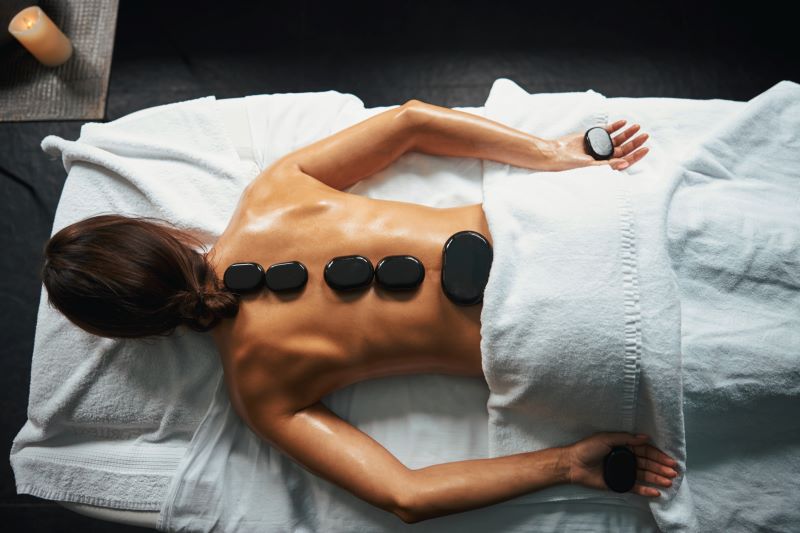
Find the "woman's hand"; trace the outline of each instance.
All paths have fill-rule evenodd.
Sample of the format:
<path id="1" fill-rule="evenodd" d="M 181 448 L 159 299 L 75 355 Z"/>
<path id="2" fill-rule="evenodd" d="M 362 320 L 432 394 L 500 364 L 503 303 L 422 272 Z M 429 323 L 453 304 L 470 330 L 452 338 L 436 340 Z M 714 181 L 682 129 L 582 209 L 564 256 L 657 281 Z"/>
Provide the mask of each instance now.
<path id="1" fill-rule="evenodd" d="M 621 129 L 625 124 L 626 120 L 620 120 L 604 128 L 612 135 L 614 151 L 610 160 L 596 160 L 586 152 L 584 145 L 584 132 L 572 134 L 553 140 L 555 155 L 554 166 L 553 170 L 565 170 L 593 165 L 609 165 L 616 170 L 622 170 L 641 160 L 648 152 L 649 148 L 640 148 L 648 138 L 649 134 L 643 133 L 633 137 L 640 129 L 639 125 L 635 124 L 613 137 L 613 133 Z"/>
<path id="2" fill-rule="evenodd" d="M 627 433 L 607 433 L 597 433 L 565 448 L 569 469 L 569 482 L 597 489 L 608 489 L 603 478 L 603 462 L 607 454 L 616 446 L 626 446 L 634 452 L 637 458 L 637 481 L 632 490 L 636 494 L 649 497 L 657 497 L 661 493 L 656 489 L 642 484 L 642 482 L 667 487 L 672 485 L 671 478 L 677 477 L 676 461 L 648 443 L 649 437 L 645 435 L 634 435 Z"/>

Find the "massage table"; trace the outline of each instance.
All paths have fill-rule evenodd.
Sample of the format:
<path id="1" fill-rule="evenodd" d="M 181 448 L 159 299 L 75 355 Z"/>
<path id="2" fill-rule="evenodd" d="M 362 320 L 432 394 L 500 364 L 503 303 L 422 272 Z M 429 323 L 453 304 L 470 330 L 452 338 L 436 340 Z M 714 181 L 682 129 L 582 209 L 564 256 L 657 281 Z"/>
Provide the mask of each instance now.
<path id="1" fill-rule="evenodd" d="M 136 371 L 151 377 L 131 355 L 168 355 L 178 348 L 197 351 L 191 373 L 176 381 L 174 394 L 188 397 L 187 407 L 149 421 L 148 437 L 134 427 L 122 433 L 92 426 L 92 416 L 75 416 L 75 405 L 82 400 L 69 395 L 69 381 L 32 393 L 29 421 L 15 440 L 11 458 L 19 491 L 58 501 L 73 511 L 105 520 L 162 529 L 212 530 L 238 523 L 245 530 L 247 512 L 258 513 L 260 530 L 367 529 L 463 530 L 542 531 L 586 528 L 598 531 L 658 531 L 653 515 L 641 498 L 605 492 L 580 500 L 539 501 L 524 496 L 498 505 L 412 525 L 405 524 L 296 466 L 262 443 L 237 418 L 227 403 L 219 365 L 207 342 L 185 334 L 173 344 L 153 345 L 91 339 L 47 309 L 43 290 L 34 355 L 32 391 L 54 375 L 73 375 L 76 389 L 99 376 L 121 375 L 121 369 L 134 367 L 119 382 L 136 382 Z M 242 187 L 279 156 L 387 108 L 364 109 L 357 97 L 331 92 L 290 95 L 265 95 L 227 100 L 203 99 L 139 112 L 118 120 L 114 131 L 85 126 L 81 137 L 90 150 L 64 140 L 47 138 L 42 145 L 49 154 L 61 156 L 69 173 L 54 229 L 99 211 L 123 211 L 172 217 L 210 244 L 223 228 Z M 323 399 L 326 405 L 383 444 L 411 469 L 443 462 L 490 456 L 488 385 L 483 379 L 436 375 L 390 377 L 352 385 Z M 628 172 L 633 176 L 654 171 L 687 153 L 720 125 L 744 108 L 744 102 L 658 98 L 603 98 L 606 116 L 637 122 L 651 135 L 651 154 Z M 377 198 L 398 199 L 441 207 L 481 202 L 484 164 L 474 160 L 406 154 L 388 169 L 350 188 L 349 192 Z M 227 180 L 227 189 L 204 188 L 205 198 L 184 188 L 187 198 L 169 199 L 166 210 L 158 206 L 165 179 L 182 179 L 180 173 L 166 173 L 159 183 L 142 183 L 114 157 L 125 154 L 126 142 L 118 131 L 133 130 L 136 142 L 159 151 L 155 158 L 176 165 L 184 154 L 179 147 L 158 148 L 159 131 L 177 126 L 175 117 L 182 118 L 203 135 L 192 136 L 190 129 L 180 130 L 186 143 L 220 153 L 207 164 Z M 86 464 L 95 444 L 126 440 L 148 454 L 160 454 L 167 476 L 150 475 L 153 462 L 141 458 L 142 470 L 128 469 L 128 455 L 114 464 L 131 488 L 116 501 L 103 499 L 63 480 L 59 471 L 35 474 L 36 461 L 60 444 L 74 446 L 69 465 Z M 710 440 L 696 414 L 720 411 L 715 390 L 729 395 L 733 389 L 708 385 L 709 369 L 695 361 L 684 361 L 683 372 L 693 368 L 697 374 L 683 378 L 694 390 L 685 397 L 690 473 L 692 438 Z M 712 486 L 735 466 L 756 475 L 759 464 L 726 455 L 717 462 L 707 447 L 697 446 L 698 470 Z M 716 495 L 694 492 L 699 524 L 731 529 L 730 509 Z M 743 520 L 742 531 L 762 523 L 779 530 L 798 526 L 798 512 L 785 507 L 785 497 L 775 499 L 775 506 Z M 219 459 L 207 454 L 212 437 L 229 453 L 230 471 L 253 470 L 253 479 L 218 478 L 227 491 L 220 497 L 202 471 L 223 472 Z M 778 409 L 797 401 L 798 364 L 784 366 L 783 397 L 774 400 L 773 388 L 765 387 Z M 493 88 L 494 98 L 524 99 L 528 94 L 508 80 L 498 80 Z M 113 354 L 116 371 L 81 363 L 81 354 Z M 218 205 L 204 227 L 185 204 L 204 206 Z M 797 460 L 785 463 L 786 478 L 778 480 L 784 490 L 798 488 L 785 480 L 798 472 Z M 52 366 L 52 351 L 73 352 L 60 369 Z M 180 431 L 157 433 L 158 422 L 179 420 Z M 596 92 L 552 94 L 560 104 Z M 104 183 L 128 179 L 140 187 L 127 190 L 123 182 L 103 191 Z M 185 367 L 168 364 L 160 373 L 177 376 Z M 796 423 L 785 430 L 785 438 L 799 436 Z M 159 385 L 150 394 L 167 395 L 171 388 Z M 774 457 L 792 456 L 790 446 L 778 450 Z M 485 116 L 486 107 L 460 109 Z M 112 487 L 99 475 L 93 485 Z M 47 492 L 45 482 L 64 490 Z M 721 368 L 722 374 L 733 375 L 735 369 Z M 141 415 L 131 406 L 131 420 Z M 764 372 L 764 379 L 775 380 L 773 373 Z M 225 514 L 240 504 L 234 517 Z M 138 485 L 142 472 L 151 476 Z M 722 491 L 741 498 L 732 488 Z M 146 498 L 148 488 L 159 496 Z M 108 424 L 98 416 L 97 426 Z M 201 510 L 209 516 L 194 518 Z M 759 369 L 749 368 L 757 378 Z"/>

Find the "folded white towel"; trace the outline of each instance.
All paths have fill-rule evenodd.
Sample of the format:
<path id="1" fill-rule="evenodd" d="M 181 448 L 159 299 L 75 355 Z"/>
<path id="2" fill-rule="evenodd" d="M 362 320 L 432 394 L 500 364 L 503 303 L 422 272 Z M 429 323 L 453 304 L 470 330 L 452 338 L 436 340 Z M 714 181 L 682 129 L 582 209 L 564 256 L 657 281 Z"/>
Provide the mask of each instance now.
<path id="1" fill-rule="evenodd" d="M 670 254 L 680 291 L 688 472 L 700 531 L 800 531 L 800 418 L 797 414 L 800 407 L 800 84 L 783 81 L 744 104 L 709 133 L 680 161 L 680 184 L 670 204 L 667 229 Z"/>
<path id="2" fill-rule="evenodd" d="M 170 338 L 153 341 L 104 339 L 85 333 L 48 305 L 43 287 L 34 348 L 28 420 L 15 439 L 10 456 L 18 491 L 49 499 L 85 503 L 112 508 L 160 511 L 177 467 L 212 401 L 222 370 L 210 336 L 180 330 Z M 52 233 L 71 223 L 102 212 L 161 217 L 193 233 L 210 246 L 224 228 L 244 188 L 259 171 L 281 156 L 387 108 L 366 109 L 356 96 L 331 92 L 263 95 L 245 97 L 258 165 L 240 161 L 212 97 L 147 109 L 106 124 L 85 124 L 80 139 L 74 142 L 50 136 L 41 143 L 48 154 L 61 155 L 68 174 Z M 433 463 L 485 454 L 485 387 L 483 380 L 441 375 L 386 378 L 377 389 L 373 383 L 358 383 L 331 396 L 331 406 L 366 431 L 385 434 L 399 455 L 405 449 L 415 463 Z M 390 168 L 351 188 L 351 192 L 376 198 L 399 199 L 440 207 L 480 202 L 481 161 L 408 154 Z M 459 433 L 463 446 L 451 446 L 443 457 L 431 433 L 433 428 L 446 432 L 440 439 Z M 376 413 L 397 408 L 399 397 L 409 398 L 409 418 L 391 419 Z M 430 446 L 414 445 L 415 432 L 404 427 L 411 421 Z M 441 420 L 432 415 L 426 405 L 447 406 Z M 366 398 L 350 406 L 354 393 Z M 278 491 L 285 480 L 273 478 Z"/>
<path id="3" fill-rule="evenodd" d="M 487 162 L 484 177 L 484 208 L 494 244 L 495 256 L 485 293 L 481 321 L 483 369 L 491 392 L 489 400 L 489 453 L 498 456 L 565 445 L 601 430 L 649 433 L 660 448 L 686 466 L 682 404 L 679 300 L 667 252 L 665 225 L 667 204 L 677 181 L 657 175 L 630 176 L 599 165 L 567 171 L 540 173 Z M 488 117 L 536 135 L 556 122 L 560 127 L 549 135 L 577 132 L 607 123 L 605 99 L 596 93 L 577 95 L 529 95 L 514 84 L 505 84 L 491 94 L 485 108 Z M 671 529 L 670 507 L 691 498 L 683 476 L 675 479 L 659 501 L 650 504 L 659 527 Z M 609 493 L 564 484 L 526 496 L 525 501 L 607 498 Z M 631 494 L 613 496 L 633 506 L 647 505 L 644 498 Z M 569 98 L 569 106 L 559 105 L 558 98 Z M 682 511 L 691 513 L 692 505 L 684 505 Z"/>
<path id="4" fill-rule="evenodd" d="M 211 402 L 221 371 L 211 342 L 194 333 L 155 344 L 110 341 L 85 334 L 47 306 L 43 292 L 36 335 L 28 422 L 14 441 L 11 457 L 19 493 L 121 508 L 159 510 L 166 503 L 162 526 L 168 529 L 198 529 L 198 515 L 208 517 L 208 529 L 251 526 L 253 530 L 284 530 L 300 518 L 322 527 L 379 529 L 383 513 L 313 476 L 291 464 L 253 436 L 229 408 L 225 394 Z M 692 306 L 695 320 L 683 341 L 685 373 L 689 473 L 702 530 L 730 530 L 743 508 L 750 526 L 792 530 L 799 518 L 790 498 L 797 490 L 797 428 L 780 415 L 797 403 L 798 344 L 795 290 L 779 291 L 785 322 L 770 320 L 770 329 L 735 326 L 751 324 L 747 306 L 731 307 L 725 293 L 714 293 L 721 317 L 737 313 L 737 322 L 722 333 L 708 320 L 700 297 Z M 239 162 L 221 121 L 209 98 L 142 111 L 109 124 L 88 124 L 75 144 L 51 136 L 44 146 L 62 153 L 70 170 L 53 230 L 102 211 L 163 217 L 212 243 L 228 218 L 212 201 L 219 198 L 228 211 L 258 169 Z M 687 222 L 685 230 L 669 233 L 674 242 L 704 243 L 685 214 L 719 197 L 721 180 L 697 181 L 698 172 L 724 178 L 727 158 L 747 140 L 740 128 L 757 132 L 758 145 L 773 147 L 772 182 L 792 174 L 798 163 L 780 158 L 797 130 L 797 87 L 783 85 L 783 98 L 761 99 L 746 115 L 734 116 L 746 104 L 720 100 L 698 101 L 658 98 L 604 98 L 586 93 L 529 96 L 508 80 L 497 80 L 490 99 L 508 114 L 499 119 L 510 124 L 535 101 L 543 123 L 535 126 L 534 134 L 553 137 L 602 120 L 592 100 L 604 101 L 612 117 L 636 118 L 651 135 L 649 157 L 625 172 L 632 179 L 666 176 L 699 140 L 705 140 L 684 183 L 701 193 L 682 195 L 685 201 L 671 216 Z M 393 377 L 356 384 L 326 397 L 326 405 L 387 447 L 411 468 L 486 455 L 486 387 L 482 380 L 439 375 Z M 408 527 L 433 531 L 448 522 L 463 531 L 488 529 L 642 531 L 650 525 L 649 513 L 608 492 L 601 501 L 530 503 L 527 496 L 484 509 Z M 359 99 L 332 92 L 312 95 L 265 95 L 249 97 L 251 110 L 267 110 L 252 125 L 262 167 L 288 151 L 358 120 Z M 480 201 L 480 161 L 409 154 L 388 169 L 350 190 L 376 198 L 401 199 L 442 207 Z M 762 215 L 752 221 L 762 232 L 751 234 L 737 247 L 776 252 L 758 271 L 766 273 L 760 316 L 770 318 L 768 279 L 793 281 L 768 265 L 792 264 L 796 246 L 770 247 L 759 236 L 774 226 L 768 216 L 791 223 L 767 205 L 790 210 L 796 197 L 796 180 L 784 179 L 782 190 L 726 180 L 743 201 L 755 190 Z M 675 525 L 693 517 L 672 498 L 654 514 Z M 726 114 L 733 118 L 723 145 L 706 136 Z M 762 160 L 737 160 L 737 169 L 759 177 Z M 187 209 L 183 201 L 187 185 L 201 189 Z M 171 479 L 180 496 L 165 502 L 166 486 Z M 153 157 L 147 142 L 170 149 Z M 643 320 L 644 347 L 658 345 L 648 340 L 646 315 Z M 719 229 L 724 209 L 708 216 Z M 784 224 L 778 232 L 787 240 L 792 227 Z M 278 511 L 266 500 L 291 504 Z M 729 239 L 720 231 L 714 237 L 723 245 Z M 162 201 L 160 185 L 172 185 Z M 192 451 L 185 447 L 192 435 L 197 441 Z M 127 166 L 148 170 L 129 173 Z M 759 127 L 760 114 L 770 119 Z M 745 444 L 731 445 L 744 435 Z"/>
<path id="5" fill-rule="evenodd" d="M 65 500 L 125 509 L 156 510 L 191 437 L 212 396 L 220 364 L 209 336 L 180 334 L 156 341 L 116 341 L 93 336 L 74 326 L 46 302 L 47 294 L 43 287 L 34 345 L 28 420 L 14 441 L 10 458 L 19 491 L 50 499 Z M 69 174 L 57 210 L 52 233 L 76 221 L 104 212 L 160 217 L 173 222 L 208 243 L 223 230 L 240 191 L 255 175 L 257 168 L 238 159 L 210 97 L 139 111 L 108 124 L 90 123 L 83 126 L 78 141 L 68 141 L 51 135 L 43 140 L 42 148 L 51 155 L 60 155 Z"/>

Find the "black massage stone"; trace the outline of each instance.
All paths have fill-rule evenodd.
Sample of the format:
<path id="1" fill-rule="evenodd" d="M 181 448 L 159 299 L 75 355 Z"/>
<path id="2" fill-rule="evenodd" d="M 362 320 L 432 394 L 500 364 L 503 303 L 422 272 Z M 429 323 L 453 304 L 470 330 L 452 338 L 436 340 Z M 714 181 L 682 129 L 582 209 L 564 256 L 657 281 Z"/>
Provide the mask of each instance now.
<path id="1" fill-rule="evenodd" d="M 327 284 L 335 290 L 344 291 L 355 290 L 369 286 L 373 278 L 374 274 L 373 266 L 367 258 L 357 255 L 348 256 L 334 257 L 326 266 L 324 272 L 324 278 Z"/>
<path id="2" fill-rule="evenodd" d="M 301 288 L 307 283 L 308 275 L 306 267 L 301 263 L 297 261 L 291 261 L 271 265 L 267 270 L 265 275 L 266 285 L 269 289 L 276 292 L 296 290 Z"/>
<path id="3" fill-rule="evenodd" d="M 264 271 L 260 264 L 254 263 L 234 263 L 227 268 L 224 274 L 223 279 L 224 284 L 228 290 L 239 293 L 254 291 L 260 289 L 264 282 L 265 278 Z"/>
<path id="4" fill-rule="evenodd" d="M 423 281 L 425 274 L 424 266 L 417 258 L 408 255 L 387 256 L 378 263 L 375 272 L 376 282 L 383 288 L 387 290 L 409 290 L 417 288 Z"/>
<path id="5" fill-rule="evenodd" d="M 606 456 L 604 462 L 603 475 L 606 485 L 613 491 L 620 493 L 629 492 L 635 484 L 637 475 L 637 462 L 635 454 L 628 448 L 617 446 Z"/>
<path id="6" fill-rule="evenodd" d="M 607 160 L 611 158 L 614 149 L 611 137 L 605 128 L 601 127 L 593 127 L 586 131 L 584 140 L 586 152 L 596 160 Z"/>
<path id="7" fill-rule="evenodd" d="M 474 231 L 462 231 L 451 236 L 444 245 L 441 282 L 443 290 L 448 298 L 458 305 L 474 305 L 482 302 L 484 290 L 488 279 L 493 257 L 492 247 L 484 236 Z"/>

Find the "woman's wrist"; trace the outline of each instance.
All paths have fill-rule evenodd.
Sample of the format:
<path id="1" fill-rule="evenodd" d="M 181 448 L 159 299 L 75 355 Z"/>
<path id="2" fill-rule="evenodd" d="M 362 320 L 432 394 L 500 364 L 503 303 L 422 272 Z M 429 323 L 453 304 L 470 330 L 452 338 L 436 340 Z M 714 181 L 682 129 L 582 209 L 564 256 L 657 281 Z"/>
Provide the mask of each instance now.
<path id="1" fill-rule="evenodd" d="M 554 448 L 557 452 L 556 471 L 556 475 L 560 484 L 573 484 L 572 475 L 572 467 L 573 461 L 569 446 Z"/>
<path id="2" fill-rule="evenodd" d="M 524 165 L 535 170 L 553 170 L 559 167 L 562 150 L 557 140 L 552 140 L 534 137 L 531 141 L 531 160 L 529 165 Z"/>

